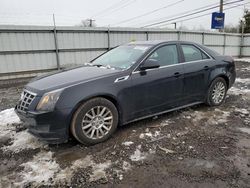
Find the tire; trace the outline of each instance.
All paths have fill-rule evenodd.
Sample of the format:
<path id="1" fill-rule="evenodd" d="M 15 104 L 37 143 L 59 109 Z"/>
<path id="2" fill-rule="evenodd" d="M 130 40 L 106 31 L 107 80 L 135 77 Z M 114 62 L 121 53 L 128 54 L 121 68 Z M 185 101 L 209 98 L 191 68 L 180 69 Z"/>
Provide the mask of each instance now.
<path id="1" fill-rule="evenodd" d="M 226 96 L 227 90 L 227 85 L 226 80 L 221 77 L 217 77 L 219 78 L 214 79 L 210 85 L 209 89 L 208 90 L 206 104 L 210 106 L 218 106 L 222 104 L 223 103 Z M 219 90 L 220 92 L 217 91 Z"/>
<path id="2" fill-rule="evenodd" d="M 73 135 L 79 142 L 85 145 L 93 145 L 102 142 L 106 140 L 114 133 L 117 128 L 118 122 L 118 112 L 114 104 L 110 101 L 104 98 L 99 97 L 99 98 L 90 99 L 90 100 L 82 104 L 76 111 L 73 116 L 70 128 Z"/>

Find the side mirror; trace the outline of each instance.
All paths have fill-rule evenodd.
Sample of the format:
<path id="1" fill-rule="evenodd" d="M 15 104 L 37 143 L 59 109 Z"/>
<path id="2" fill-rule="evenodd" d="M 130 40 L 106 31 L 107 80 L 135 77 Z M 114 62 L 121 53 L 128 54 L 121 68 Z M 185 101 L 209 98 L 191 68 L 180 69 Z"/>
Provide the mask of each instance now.
<path id="1" fill-rule="evenodd" d="M 160 67 L 160 65 L 158 61 L 154 59 L 148 59 L 140 66 L 140 70 L 144 70 L 156 68 Z"/>

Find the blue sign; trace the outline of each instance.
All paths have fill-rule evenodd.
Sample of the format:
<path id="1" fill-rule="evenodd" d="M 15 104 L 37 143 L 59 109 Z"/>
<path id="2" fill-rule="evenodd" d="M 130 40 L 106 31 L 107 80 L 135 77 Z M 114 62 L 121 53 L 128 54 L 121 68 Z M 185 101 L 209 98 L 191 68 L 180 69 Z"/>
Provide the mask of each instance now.
<path id="1" fill-rule="evenodd" d="M 213 13 L 212 14 L 212 21 L 211 28 L 214 29 L 223 29 L 224 27 L 225 14 L 223 13 L 215 12 Z"/>

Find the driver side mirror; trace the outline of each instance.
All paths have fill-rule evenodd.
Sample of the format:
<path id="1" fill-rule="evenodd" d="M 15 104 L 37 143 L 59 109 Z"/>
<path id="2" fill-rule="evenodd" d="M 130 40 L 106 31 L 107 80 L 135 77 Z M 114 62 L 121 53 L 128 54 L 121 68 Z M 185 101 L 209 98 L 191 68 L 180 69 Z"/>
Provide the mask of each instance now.
<path id="1" fill-rule="evenodd" d="M 148 59 L 145 61 L 144 62 L 140 67 L 140 70 L 144 71 L 144 70 L 156 68 L 160 67 L 160 65 L 158 61 L 154 59 Z"/>

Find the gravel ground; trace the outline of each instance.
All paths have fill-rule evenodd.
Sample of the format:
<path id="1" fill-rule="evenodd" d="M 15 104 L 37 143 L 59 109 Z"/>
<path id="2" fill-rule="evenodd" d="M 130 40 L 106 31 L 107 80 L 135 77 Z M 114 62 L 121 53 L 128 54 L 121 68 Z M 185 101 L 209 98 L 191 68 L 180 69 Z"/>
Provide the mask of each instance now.
<path id="1" fill-rule="evenodd" d="M 121 127 L 108 141 L 91 147 L 85 147 L 72 140 L 65 144 L 57 145 L 46 145 L 27 133 L 23 125 L 13 112 L 13 108 L 19 97 L 22 86 L 0 89 L 0 161 L 0 187 L 129 187 L 143 188 L 150 187 L 250 187 L 250 67 L 250 63 L 237 62 L 237 81 L 229 91 L 225 103 L 219 107 L 209 107 L 205 105 L 200 105 L 144 120 Z"/>

